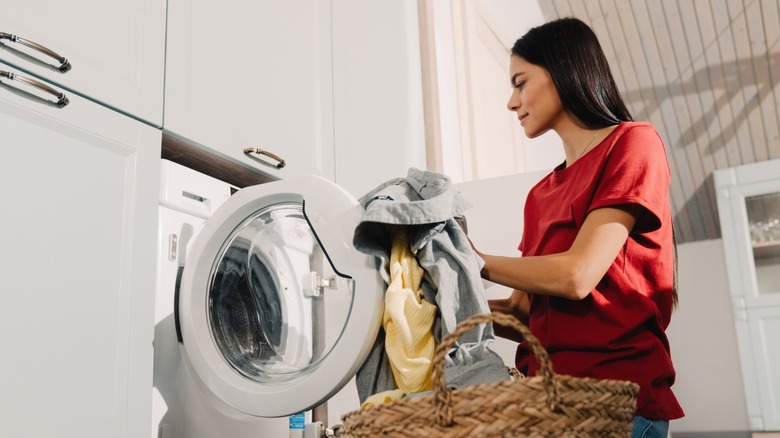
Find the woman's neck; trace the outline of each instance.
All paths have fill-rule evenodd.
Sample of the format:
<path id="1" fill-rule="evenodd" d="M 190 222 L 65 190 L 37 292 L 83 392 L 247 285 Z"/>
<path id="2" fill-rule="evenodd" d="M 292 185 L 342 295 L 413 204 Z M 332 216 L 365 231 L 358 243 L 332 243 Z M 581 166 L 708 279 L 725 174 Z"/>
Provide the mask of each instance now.
<path id="1" fill-rule="evenodd" d="M 606 127 L 592 129 L 572 124 L 571 126 L 564 129 L 556 130 L 563 143 L 567 167 L 571 165 L 594 148 L 609 135 L 609 134 L 617 125 L 606 126 Z"/>

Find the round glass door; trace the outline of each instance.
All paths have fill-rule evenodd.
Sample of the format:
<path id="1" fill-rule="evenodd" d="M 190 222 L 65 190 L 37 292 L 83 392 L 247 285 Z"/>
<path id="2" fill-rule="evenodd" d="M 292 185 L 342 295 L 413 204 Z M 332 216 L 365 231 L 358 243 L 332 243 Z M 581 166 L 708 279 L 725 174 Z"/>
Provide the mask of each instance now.
<path id="1" fill-rule="evenodd" d="M 242 189 L 225 202 L 206 222 L 192 243 L 180 278 L 178 317 L 185 361 L 194 371 L 195 383 L 204 387 L 218 401 L 246 414 L 265 417 L 285 416 L 312 408 L 326 400 L 349 382 L 366 358 L 373 344 L 381 322 L 384 288 L 373 258 L 357 251 L 351 241 L 363 211 L 356 199 L 331 182 L 314 176 L 280 181 Z"/>
<path id="2" fill-rule="evenodd" d="M 209 283 L 208 318 L 215 344 L 230 366 L 247 378 L 261 383 L 274 384 L 294 378 L 302 372 L 306 372 L 328 353 L 343 331 L 352 299 L 352 280 L 345 278 L 323 287 L 311 284 L 314 278 L 336 278 L 304 215 L 300 204 L 282 203 L 262 208 L 237 227 L 216 259 Z"/>

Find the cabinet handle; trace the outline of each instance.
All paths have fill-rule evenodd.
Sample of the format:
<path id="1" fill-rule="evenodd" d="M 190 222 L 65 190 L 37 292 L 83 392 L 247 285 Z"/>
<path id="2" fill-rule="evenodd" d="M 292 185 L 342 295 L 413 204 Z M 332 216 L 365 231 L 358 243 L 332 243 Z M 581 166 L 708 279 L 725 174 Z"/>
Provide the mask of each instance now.
<path id="1" fill-rule="evenodd" d="M 20 44 L 38 51 L 54 59 L 60 63 L 59 70 L 63 73 L 68 72 L 72 67 L 69 61 L 55 52 L 41 45 L 29 40 L 10 34 L 4 32 L 0 32 L 0 40 L 5 39 L 9 40 L 12 42 Z"/>
<path id="2" fill-rule="evenodd" d="M 0 70 L 0 78 L 6 78 L 13 81 L 13 80 L 21 82 L 34 87 L 42 91 L 50 94 L 56 97 L 58 101 L 54 102 L 59 108 L 62 108 L 69 104 L 69 100 L 66 95 L 36 80 L 19 75 L 12 72 L 8 72 Z"/>
<path id="3" fill-rule="evenodd" d="M 271 158 L 279 162 L 275 166 L 278 170 L 286 166 L 285 160 L 273 153 L 257 148 L 248 147 L 243 150 L 244 154 L 252 154 L 252 153 L 266 156 Z"/>

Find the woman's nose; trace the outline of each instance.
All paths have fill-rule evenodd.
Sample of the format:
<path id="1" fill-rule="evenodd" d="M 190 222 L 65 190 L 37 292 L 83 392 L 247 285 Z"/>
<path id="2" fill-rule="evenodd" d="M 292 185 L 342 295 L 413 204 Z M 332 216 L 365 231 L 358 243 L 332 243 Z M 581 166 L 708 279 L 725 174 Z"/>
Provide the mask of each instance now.
<path id="1" fill-rule="evenodd" d="M 510 111 L 516 111 L 520 106 L 520 100 L 517 92 L 513 91 L 510 95 L 509 99 L 507 103 L 507 109 Z"/>

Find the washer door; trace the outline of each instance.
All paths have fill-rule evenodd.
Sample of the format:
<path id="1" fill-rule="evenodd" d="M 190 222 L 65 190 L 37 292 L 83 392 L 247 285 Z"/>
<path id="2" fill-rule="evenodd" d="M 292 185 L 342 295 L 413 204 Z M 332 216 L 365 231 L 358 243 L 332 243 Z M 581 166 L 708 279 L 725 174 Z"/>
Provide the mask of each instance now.
<path id="1" fill-rule="evenodd" d="M 205 224 L 191 247 L 182 273 L 179 292 L 179 320 L 184 351 L 200 381 L 218 398 L 233 408 L 253 416 L 280 417 L 307 410 L 328 399 L 349 381 L 366 358 L 380 326 L 384 289 L 372 258 L 356 251 L 350 242 L 363 211 L 354 198 L 338 186 L 322 178 L 310 176 L 245 188 L 233 195 Z"/>

